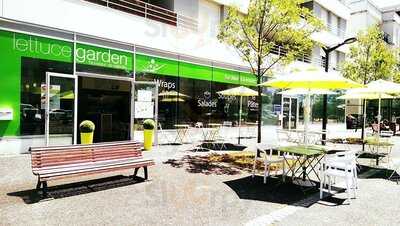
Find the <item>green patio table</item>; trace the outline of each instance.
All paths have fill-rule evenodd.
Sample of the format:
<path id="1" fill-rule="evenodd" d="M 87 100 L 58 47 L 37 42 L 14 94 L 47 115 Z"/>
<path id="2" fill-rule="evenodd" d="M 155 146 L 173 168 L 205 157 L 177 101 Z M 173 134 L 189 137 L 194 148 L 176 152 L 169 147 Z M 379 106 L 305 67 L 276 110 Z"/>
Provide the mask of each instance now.
<path id="1" fill-rule="evenodd" d="M 311 145 L 295 145 L 291 146 L 285 146 L 277 147 L 278 151 L 285 153 L 283 156 L 287 165 L 289 166 L 289 170 L 285 173 L 288 177 L 290 172 L 294 178 L 298 172 L 301 171 L 302 178 L 302 182 L 308 182 L 311 184 L 310 174 L 313 172 L 320 181 L 319 175 L 315 168 L 316 168 L 325 155 L 327 151 L 325 146 Z M 288 160 L 295 160 L 295 162 L 290 164 Z"/>
<path id="2" fill-rule="evenodd" d="M 370 152 L 376 155 L 376 166 L 379 166 L 379 160 L 387 155 L 388 157 L 388 162 L 389 160 L 389 156 L 391 152 L 394 145 L 394 144 L 384 138 L 377 138 L 373 137 L 371 140 L 371 138 L 367 138 L 364 142 L 368 145 Z M 386 152 L 381 152 L 382 149 L 386 149 Z"/>

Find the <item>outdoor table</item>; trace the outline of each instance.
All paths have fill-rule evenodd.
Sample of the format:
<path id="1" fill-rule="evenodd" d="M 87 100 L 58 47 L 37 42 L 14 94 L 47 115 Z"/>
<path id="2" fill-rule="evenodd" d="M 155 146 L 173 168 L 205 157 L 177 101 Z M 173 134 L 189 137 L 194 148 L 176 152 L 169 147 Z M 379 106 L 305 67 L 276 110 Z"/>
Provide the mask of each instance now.
<path id="1" fill-rule="evenodd" d="M 311 185 L 310 173 L 314 173 L 318 180 L 320 180 L 319 175 L 315 168 L 316 168 L 325 155 L 326 151 L 325 147 L 321 146 L 311 145 L 296 145 L 292 146 L 285 146 L 277 147 L 277 150 L 287 154 L 283 155 L 285 162 L 289 167 L 289 170 L 285 173 L 288 177 L 290 172 L 294 178 L 301 169 L 302 182 L 306 182 L 307 178 Z M 289 159 L 294 159 L 294 163 L 289 164 Z M 292 156 L 293 158 L 288 157 Z"/>
<path id="2" fill-rule="evenodd" d="M 174 126 L 177 130 L 177 135 L 175 139 L 174 143 L 177 143 L 177 141 L 180 141 L 180 143 L 184 143 L 184 139 L 185 140 L 188 133 L 188 132 L 190 125 L 186 124 L 175 124 Z"/>
<path id="3" fill-rule="evenodd" d="M 208 123 L 208 125 L 207 123 L 208 127 L 212 128 L 215 127 L 220 127 L 223 125 L 219 123 Z"/>
<path id="4" fill-rule="evenodd" d="M 366 142 L 367 146 L 368 146 L 371 153 L 376 155 L 376 166 L 379 166 L 379 161 L 380 157 L 384 157 L 385 156 L 381 156 L 381 154 L 380 150 L 385 149 L 387 150 L 387 153 L 385 154 L 389 155 L 391 151 L 394 144 L 389 142 L 390 141 L 376 139 L 368 140 L 367 138 Z"/>
<path id="5" fill-rule="evenodd" d="M 307 137 L 308 143 L 314 144 L 321 140 L 323 134 L 327 134 L 327 132 L 326 131 L 310 130 L 308 131 L 307 132 Z M 299 141 L 304 140 L 304 136 L 306 132 L 304 129 L 296 129 L 292 131 L 298 134 L 298 139 Z"/>
<path id="6" fill-rule="evenodd" d="M 214 141 L 216 140 L 216 136 L 218 135 L 219 128 L 202 128 L 203 141 Z"/>
<path id="7" fill-rule="evenodd" d="M 244 124 L 251 126 L 256 126 L 259 124 L 256 122 L 247 122 Z"/>

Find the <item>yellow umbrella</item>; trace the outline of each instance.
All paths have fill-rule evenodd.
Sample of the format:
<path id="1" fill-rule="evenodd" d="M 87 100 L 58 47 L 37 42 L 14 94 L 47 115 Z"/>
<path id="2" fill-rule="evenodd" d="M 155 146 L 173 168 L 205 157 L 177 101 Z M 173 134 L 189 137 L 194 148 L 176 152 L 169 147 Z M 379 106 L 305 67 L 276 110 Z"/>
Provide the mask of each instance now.
<path id="1" fill-rule="evenodd" d="M 302 88 L 292 88 L 294 89 L 289 89 L 278 93 L 280 94 L 288 96 L 306 95 L 309 93 L 312 95 L 319 95 L 326 94 L 333 95 L 337 93 L 326 89 L 316 89 L 310 90 Z"/>
<path id="2" fill-rule="evenodd" d="M 308 70 L 297 71 L 284 75 L 261 84 L 259 85 L 265 86 L 283 89 L 300 88 L 309 90 L 318 89 L 328 89 L 332 90 L 339 89 L 343 89 L 360 88 L 364 86 L 349 79 L 345 78 L 340 75 L 336 71 L 332 71 L 328 73 L 321 70 L 315 69 L 306 69 Z"/>
<path id="3" fill-rule="evenodd" d="M 160 101 L 163 102 L 182 102 L 186 101 L 182 98 L 174 97 L 172 98 L 164 98 Z"/>
<path id="4" fill-rule="evenodd" d="M 364 86 L 349 79 L 342 77 L 337 71 L 332 71 L 328 73 L 324 71 L 314 68 L 310 68 L 305 70 L 298 70 L 263 83 L 259 85 L 283 89 L 300 88 L 305 89 L 309 91 L 305 99 L 304 118 L 304 141 L 307 142 L 308 120 L 309 122 L 310 112 L 311 111 L 310 100 L 311 90 L 318 89 L 331 89 L 329 90 L 343 89 L 360 88 Z"/>
<path id="5" fill-rule="evenodd" d="M 176 91 L 166 91 L 159 93 L 158 96 L 165 97 L 169 96 L 170 97 L 190 97 L 187 95 L 183 94 Z"/>
<path id="6" fill-rule="evenodd" d="M 242 86 L 238 86 L 240 87 L 237 87 L 229 89 L 222 91 L 216 92 L 219 94 L 226 96 L 240 96 L 240 101 L 239 120 L 239 133 L 238 142 L 240 145 L 240 132 L 241 124 L 242 106 L 242 100 L 243 96 L 249 97 L 252 96 L 258 96 L 258 92 L 249 88 Z"/>
<path id="7" fill-rule="evenodd" d="M 61 96 L 60 99 L 65 99 L 72 100 L 76 97 L 75 96 L 73 91 L 67 91 L 63 93 L 59 96 Z"/>
<path id="8" fill-rule="evenodd" d="M 391 99 L 396 98 L 387 94 L 400 94 L 400 84 L 380 79 L 375 81 L 371 82 L 364 88 L 353 89 L 351 92 L 352 95 L 358 95 L 362 96 L 364 95 L 365 97 L 370 96 L 370 98 L 352 98 L 355 99 L 378 99 L 378 125 L 380 125 L 381 118 L 381 99 Z M 378 128 L 378 136 L 380 133 L 380 126 Z M 364 116 L 364 127 L 365 125 L 365 114 Z M 365 109 L 364 112 L 366 112 Z"/>
<path id="9" fill-rule="evenodd" d="M 338 97 L 337 99 L 341 99 L 345 100 L 350 99 L 360 99 L 373 100 L 381 98 L 382 99 L 393 99 L 396 97 L 387 94 L 383 94 L 379 95 L 380 94 L 362 93 L 358 93 L 350 92 Z"/>

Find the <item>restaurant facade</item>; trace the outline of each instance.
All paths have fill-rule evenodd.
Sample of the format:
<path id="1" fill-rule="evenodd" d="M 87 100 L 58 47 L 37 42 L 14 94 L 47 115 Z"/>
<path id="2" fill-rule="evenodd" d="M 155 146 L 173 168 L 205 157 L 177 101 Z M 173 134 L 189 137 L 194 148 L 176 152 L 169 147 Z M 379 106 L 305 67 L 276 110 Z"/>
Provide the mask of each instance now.
<path id="1" fill-rule="evenodd" d="M 23 32 L 7 28 L 0 28 L 0 152 L 5 153 L 12 149 L 24 154 L 31 146 L 79 144 L 79 124 L 84 120 L 92 120 L 96 126 L 93 142 L 103 142 L 135 139 L 135 131 L 140 130 L 143 119 L 152 117 L 163 130 L 174 129 L 175 124 L 187 124 L 193 126 L 199 122 L 203 124 L 229 122 L 234 126 L 238 125 L 239 115 L 239 98 L 220 95 L 216 92 L 243 85 L 255 89 L 257 84 L 255 76 L 245 69 L 232 66 L 226 67 L 219 63 L 156 50 L 139 46 L 98 39 L 84 35 L 53 36 L 43 28 L 41 32 Z M 246 97 L 243 106 L 243 122 L 256 122 L 258 105 L 256 97 Z"/>

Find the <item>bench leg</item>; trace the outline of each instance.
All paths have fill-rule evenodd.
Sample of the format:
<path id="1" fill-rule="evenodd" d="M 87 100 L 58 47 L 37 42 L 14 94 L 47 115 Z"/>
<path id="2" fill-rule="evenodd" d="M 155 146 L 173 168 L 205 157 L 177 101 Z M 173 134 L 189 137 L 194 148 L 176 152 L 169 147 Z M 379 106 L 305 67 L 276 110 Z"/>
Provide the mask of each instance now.
<path id="1" fill-rule="evenodd" d="M 42 192 L 42 196 L 43 198 L 47 198 L 48 195 L 47 190 L 47 181 L 43 181 L 42 183 L 43 185 Z"/>
<path id="2" fill-rule="evenodd" d="M 36 190 L 39 190 L 41 186 L 41 184 L 40 177 L 38 177 L 37 185 L 36 186 Z"/>
<path id="3" fill-rule="evenodd" d="M 136 177 L 138 172 L 139 168 L 135 168 L 134 173 L 134 177 Z"/>
<path id="4" fill-rule="evenodd" d="M 146 165 L 144 168 L 143 166 L 144 172 L 144 179 L 147 180 L 148 178 L 148 170 Z"/>

